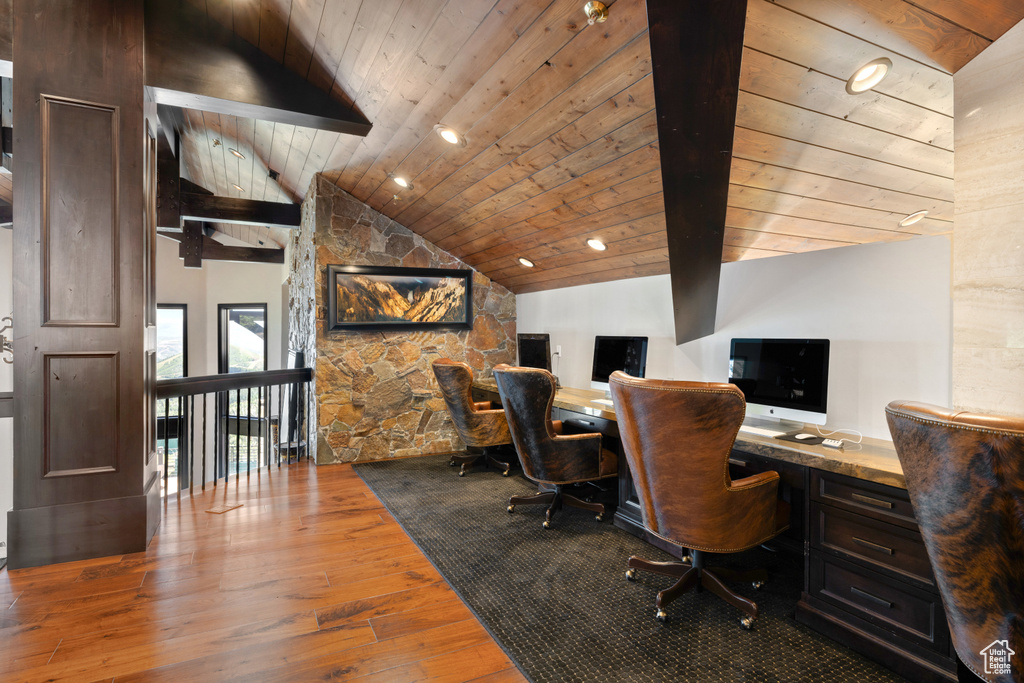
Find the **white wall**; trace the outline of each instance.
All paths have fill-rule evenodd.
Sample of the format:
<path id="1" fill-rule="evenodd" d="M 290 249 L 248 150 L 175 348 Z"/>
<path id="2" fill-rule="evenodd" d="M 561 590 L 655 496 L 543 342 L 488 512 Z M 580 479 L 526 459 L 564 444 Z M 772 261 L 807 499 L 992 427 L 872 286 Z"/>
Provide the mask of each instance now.
<path id="1" fill-rule="evenodd" d="M 667 275 L 524 294 L 517 296 L 518 333 L 550 333 L 552 349 L 561 344 L 563 355 L 553 366 L 563 385 L 588 387 L 595 334 L 649 336 L 647 376 L 702 381 L 726 381 L 730 340 L 735 337 L 828 338 L 831 344 L 828 428 L 857 428 L 867 436 L 889 439 L 883 408 L 890 400 L 906 398 L 949 406 L 951 389 L 950 242 L 947 237 L 927 237 L 892 243 L 863 245 L 723 265 L 715 334 L 678 347 L 674 343 L 670 283 Z"/>
<path id="2" fill-rule="evenodd" d="M 287 349 L 283 347 L 283 340 L 287 339 L 287 316 L 283 314 L 287 306 L 285 281 L 288 273 L 286 264 L 261 264 L 218 261 L 204 261 L 202 269 L 185 269 L 182 260 L 178 258 L 178 242 L 165 238 L 158 238 L 157 251 L 157 301 L 162 304 L 188 304 L 188 372 L 191 377 L 217 373 L 217 304 L 234 304 L 267 303 L 268 329 L 268 369 L 282 369 Z"/>
<path id="3" fill-rule="evenodd" d="M 7 543 L 7 512 L 13 508 L 13 420 L 9 418 L 0 418 L 0 541 Z M 12 248 L 13 230 L 0 228 L 0 318 L 10 315 L 13 307 Z M 8 392 L 13 390 L 13 365 L 0 361 L 0 392 Z M 0 557 L 7 557 L 7 547 L 0 549 Z M 13 331 L 8 331 L 4 335 L 9 338 Z"/>

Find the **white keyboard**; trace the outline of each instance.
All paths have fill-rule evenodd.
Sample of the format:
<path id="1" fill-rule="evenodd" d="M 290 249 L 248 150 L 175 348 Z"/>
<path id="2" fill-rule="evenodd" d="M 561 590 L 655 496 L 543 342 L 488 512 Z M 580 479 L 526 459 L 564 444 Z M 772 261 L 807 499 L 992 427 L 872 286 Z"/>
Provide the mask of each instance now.
<path id="1" fill-rule="evenodd" d="M 781 431 L 767 429 L 753 426 L 741 425 L 739 431 L 766 437 L 773 438 L 780 436 L 786 433 Z"/>
<path id="2" fill-rule="evenodd" d="M 613 401 L 608 399 L 594 399 L 592 402 L 604 405 L 611 406 L 613 405 Z"/>

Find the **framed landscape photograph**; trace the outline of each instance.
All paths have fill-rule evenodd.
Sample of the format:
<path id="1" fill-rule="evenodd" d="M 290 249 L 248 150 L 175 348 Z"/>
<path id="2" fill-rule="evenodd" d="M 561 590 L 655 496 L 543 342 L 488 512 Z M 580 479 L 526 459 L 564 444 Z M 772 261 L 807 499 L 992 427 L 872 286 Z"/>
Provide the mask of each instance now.
<path id="1" fill-rule="evenodd" d="M 442 269 L 328 265 L 326 282 L 328 298 L 327 330 L 472 329 L 472 271 L 468 269 Z"/>

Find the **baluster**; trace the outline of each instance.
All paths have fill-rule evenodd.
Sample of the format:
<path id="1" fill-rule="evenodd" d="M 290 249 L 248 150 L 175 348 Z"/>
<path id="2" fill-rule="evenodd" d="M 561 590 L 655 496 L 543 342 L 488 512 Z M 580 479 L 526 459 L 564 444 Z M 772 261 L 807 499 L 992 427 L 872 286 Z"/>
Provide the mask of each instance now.
<path id="1" fill-rule="evenodd" d="M 240 470 L 239 468 L 240 462 L 240 431 L 238 423 L 240 396 L 240 389 L 236 389 L 236 410 L 234 427 L 235 445 L 235 466 L 236 486 L 237 488 Z"/>
<path id="2" fill-rule="evenodd" d="M 281 437 L 284 425 L 282 405 L 283 384 L 278 384 L 278 409 L 277 413 L 278 419 L 278 431 L 275 446 L 277 463 L 277 467 L 280 468 L 281 460 Z"/>
<path id="3" fill-rule="evenodd" d="M 246 451 L 247 455 L 247 479 L 249 478 L 251 470 L 251 388 L 247 388 L 247 408 L 246 412 L 247 422 L 247 447 Z"/>
<path id="4" fill-rule="evenodd" d="M 164 446 L 163 453 L 164 457 L 163 468 L 164 466 L 163 477 L 164 491 L 165 501 L 168 491 L 168 465 L 169 461 L 168 452 L 168 417 L 169 399 L 164 399 L 164 439 L 163 437 Z"/>
<path id="5" fill-rule="evenodd" d="M 214 432 L 215 443 L 214 452 L 214 464 L 215 476 L 213 481 L 214 489 L 217 486 L 219 477 L 217 471 L 220 461 L 221 442 L 220 433 L 221 429 L 220 420 L 221 394 L 225 392 L 215 392 L 214 397 L 215 398 L 214 405 L 215 409 Z M 227 468 L 227 459 L 225 455 L 225 471 Z"/>
<path id="6" fill-rule="evenodd" d="M 189 464 L 188 473 L 190 498 L 193 494 L 194 480 L 194 463 L 195 441 L 195 396 L 193 393 L 189 399 L 189 415 L 190 423 L 188 432 L 189 438 Z"/>
<path id="7" fill-rule="evenodd" d="M 182 409 L 182 397 L 178 396 L 177 401 L 176 434 L 176 438 L 178 446 L 178 452 L 176 460 L 177 489 L 176 496 L 180 504 L 181 489 L 182 451 L 183 446 L 182 431 L 183 422 Z"/>
<path id="8" fill-rule="evenodd" d="M 205 485 L 207 478 L 206 468 L 207 454 L 207 395 L 205 392 L 203 395 L 202 407 L 203 411 L 202 422 L 202 475 L 201 490 L 205 491 Z"/>

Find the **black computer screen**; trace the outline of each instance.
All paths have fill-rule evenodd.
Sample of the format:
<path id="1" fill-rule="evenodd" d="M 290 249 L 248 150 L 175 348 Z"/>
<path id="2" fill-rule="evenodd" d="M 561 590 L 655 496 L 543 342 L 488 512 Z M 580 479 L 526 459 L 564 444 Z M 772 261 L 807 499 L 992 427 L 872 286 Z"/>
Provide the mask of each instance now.
<path id="1" fill-rule="evenodd" d="M 634 377 L 645 377 L 646 359 L 648 337 L 595 336 L 595 342 L 592 375 L 592 381 L 607 383 L 611 373 L 617 370 L 621 370 Z"/>
<path id="2" fill-rule="evenodd" d="M 827 406 L 827 390 L 829 351 L 829 339 L 733 339 L 731 345 L 729 381 L 742 389 L 748 403 L 825 413 Z"/>
<path id="3" fill-rule="evenodd" d="M 523 367 L 541 368 L 551 371 L 551 359 L 549 334 L 517 334 L 517 340 L 519 352 L 519 365 Z"/>

